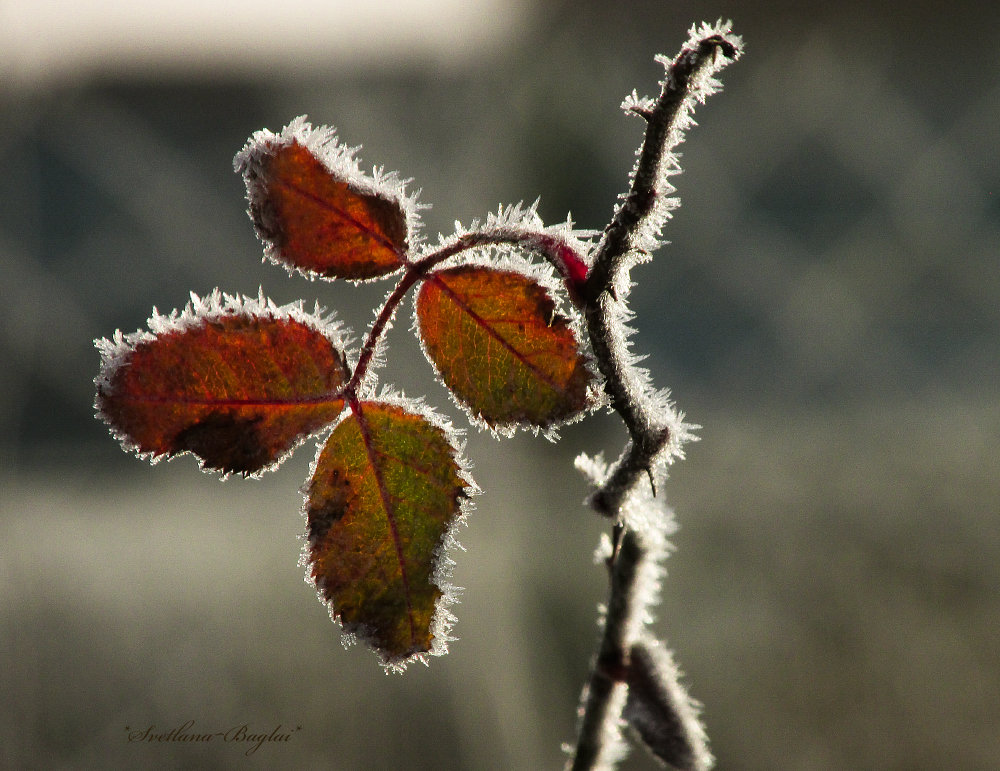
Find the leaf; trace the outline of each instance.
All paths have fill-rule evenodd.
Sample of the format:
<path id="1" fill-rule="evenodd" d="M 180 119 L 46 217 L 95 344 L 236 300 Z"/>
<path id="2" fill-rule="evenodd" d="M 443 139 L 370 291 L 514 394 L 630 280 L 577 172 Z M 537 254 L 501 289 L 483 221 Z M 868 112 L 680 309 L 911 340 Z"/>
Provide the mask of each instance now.
<path id="1" fill-rule="evenodd" d="M 667 651 L 654 640 L 641 640 L 632 647 L 627 678 L 628 693 L 622 716 L 641 738 L 653 755 L 675 768 L 685 771 L 697 771 L 711 767 L 712 759 L 706 743 L 705 733 L 697 717 L 696 709 L 679 682 L 677 669 Z"/>
<path id="2" fill-rule="evenodd" d="M 455 450 L 444 430 L 427 418 L 386 402 L 362 402 L 336 426 L 318 456 L 305 499 L 310 575 L 321 598 L 330 604 L 332 616 L 341 622 L 346 632 L 367 640 L 390 666 L 400 666 L 415 655 L 444 652 L 446 622 L 443 604 L 447 600 L 440 582 L 443 547 L 461 511 L 461 502 L 471 491 L 471 484 L 460 470 Z"/>
<path id="3" fill-rule="evenodd" d="M 205 302 L 194 296 L 185 312 L 167 317 L 154 315 L 149 324 L 155 334 L 143 333 L 97 341 L 103 355 L 102 373 L 97 379 L 96 410 L 126 447 L 156 459 L 189 451 L 202 459 L 203 467 L 230 473 L 252 474 L 280 461 L 285 454 L 310 434 L 335 420 L 344 407 L 339 393 L 348 377 L 343 358 L 330 334 L 336 336 L 336 329 L 290 305 L 280 309 L 267 302 L 222 296 L 218 292 Z"/>
<path id="4" fill-rule="evenodd" d="M 542 284 L 518 272 L 478 266 L 463 266 L 431 273 L 421 287 L 416 300 L 416 318 L 426 354 L 449 389 L 470 412 L 494 429 L 507 430 L 520 423 L 545 428 L 575 416 L 590 405 L 592 376 L 569 319 L 557 312 L 553 301 Z"/>
<path id="5" fill-rule="evenodd" d="M 413 211 L 412 201 L 407 201 L 402 186 L 389 174 L 379 181 L 360 174 L 352 151 L 339 145 L 331 128 L 314 129 L 300 118 L 278 135 L 266 131 L 258 132 L 234 161 L 246 181 L 250 215 L 259 236 L 267 245 L 266 255 L 275 262 L 308 275 L 359 280 L 387 275 L 403 267 L 408 247 L 408 208 Z"/>

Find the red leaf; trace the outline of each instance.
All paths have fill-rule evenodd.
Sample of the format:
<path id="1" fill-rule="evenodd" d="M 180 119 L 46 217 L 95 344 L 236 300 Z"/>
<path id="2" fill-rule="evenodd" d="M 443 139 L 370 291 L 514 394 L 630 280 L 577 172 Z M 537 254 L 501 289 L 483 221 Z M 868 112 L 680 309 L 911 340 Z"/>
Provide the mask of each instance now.
<path id="1" fill-rule="evenodd" d="M 592 376 L 568 318 L 556 312 L 554 302 L 540 283 L 520 273 L 477 266 L 463 266 L 431 273 L 421 287 L 416 302 L 416 317 L 425 351 L 446 385 L 473 415 L 493 428 L 506 429 L 522 423 L 544 428 L 573 417 L 590 405 Z"/>
<path id="2" fill-rule="evenodd" d="M 259 301 L 226 297 L 216 294 L 207 302 L 195 298 L 183 314 L 150 319 L 150 327 L 156 334 L 142 333 L 98 342 L 103 358 L 102 374 L 97 379 L 96 408 L 126 448 L 157 458 L 190 451 L 202 459 L 204 467 L 230 473 L 252 474 L 274 464 L 305 437 L 332 422 L 343 409 L 343 399 L 338 395 L 347 378 L 343 357 L 318 318 L 307 316 L 296 305 L 279 309 Z"/>
<path id="3" fill-rule="evenodd" d="M 318 457 L 305 502 L 308 529 L 310 574 L 321 598 L 330 604 L 332 616 L 343 624 L 346 633 L 358 635 L 372 644 L 387 664 L 398 667 L 416 655 L 443 652 L 447 624 L 442 604 L 445 599 L 439 580 L 444 542 L 460 514 L 461 502 L 471 490 L 456 460 L 457 453 L 444 430 L 425 417 L 388 403 L 363 402 L 335 427 Z"/>
<path id="4" fill-rule="evenodd" d="M 391 176 L 379 181 L 360 174 L 351 152 L 338 144 L 331 128 L 314 129 L 300 118 L 278 135 L 265 131 L 256 134 L 236 159 L 236 167 L 243 175 L 247 186 L 249 213 L 259 236 L 267 245 L 266 255 L 275 262 L 304 273 L 332 278 L 364 279 L 388 275 L 403 266 L 408 247 L 407 201 L 401 185 Z"/>

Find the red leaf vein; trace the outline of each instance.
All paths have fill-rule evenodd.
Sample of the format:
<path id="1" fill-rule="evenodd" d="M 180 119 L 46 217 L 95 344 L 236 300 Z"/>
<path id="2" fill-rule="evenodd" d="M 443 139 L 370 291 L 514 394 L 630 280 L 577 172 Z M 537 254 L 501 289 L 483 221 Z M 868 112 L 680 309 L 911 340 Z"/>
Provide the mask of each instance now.
<path id="1" fill-rule="evenodd" d="M 393 499 L 388 490 L 378 461 L 380 453 L 375 449 L 368 424 L 364 416 L 360 403 L 352 401 L 351 408 L 356 418 L 368 458 L 369 464 L 376 481 L 385 512 L 399 566 L 411 636 L 411 640 L 416 640 L 417 635 L 404 554 L 401 539 L 394 514 L 395 507 Z"/>
<path id="2" fill-rule="evenodd" d="M 402 264 L 407 262 L 405 255 L 386 236 L 360 221 L 342 209 L 332 205 L 326 200 L 305 189 L 288 182 L 281 181 L 278 184 L 308 200 L 353 226 L 358 230 L 364 233 L 380 244 L 394 253 Z"/>
<path id="3" fill-rule="evenodd" d="M 555 381 L 542 369 L 529 360 L 527 356 L 516 348 L 494 328 L 490 325 L 489 320 L 481 316 L 465 303 L 463 299 L 448 286 L 445 282 L 440 280 L 436 275 L 432 274 L 427 278 L 433 281 L 444 293 L 448 294 L 455 304 L 477 324 L 483 328 L 487 334 L 498 342 L 501 346 L 505 348 L 519 361 L 554 391 L 560 392 L 560 385 Z"/>

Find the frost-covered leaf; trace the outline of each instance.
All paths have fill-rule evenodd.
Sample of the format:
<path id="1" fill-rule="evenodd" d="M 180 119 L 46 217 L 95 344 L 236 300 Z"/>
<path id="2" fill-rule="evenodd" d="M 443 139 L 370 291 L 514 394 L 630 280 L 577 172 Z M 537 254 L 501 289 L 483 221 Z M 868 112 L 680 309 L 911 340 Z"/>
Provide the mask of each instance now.
<path id="1" fill-rule="evenodd" d="M 246 182 L 250 216 L 271 260 L 308 275 L 359 280 L 388 275 L 404 265 L 409 244 L 411 218 L 415 219 L 416 206 L 395 176 L 381 174 L 376 178 L 361 174 L 352 150 L 339 144 L 332 129 L 325 127 L 314 129 L 300 117 L 278 135 L 265 130 L 256 133 L 233 161 Z"/>
<path id="2" fill-rule="evenodd" d="M 679 682 L 677 670 L 669 654 L 657 641 L 640 639 L 632 648 L 627 679 L 628 691 L 623 717 L 656 757 L 673 767 L 685 771 L 704 771 L 712 766 L 712 758 L 707 746 L 704 730 L 697 717 L 696 705 L 692 702 Z"/>
<path id="3" fill-rule="evenodd" d="M 344 631 L 368 641 L 387 665 L 398 667 L 426 653 L 444 653 L 448 623 L 448 588 L 442 580 L 447 568 L 445 552 L 451 530 L 461 514 L 461 503 L 471 491 L 471 482 L 461 468 L 447 431 L 428 417 L 386 402 L 361 402 L 335 427 L 317 458 L 305 501 L 308 535 L 308 570 L 321 598 L 330 604 L 331 615 L 342 623 Z"/>
<path id="4" fill-rule="evenodd" d="M 416 299 L 416 319 L 425 352 L 446 385 L 473 416 L 495 429 L 506 430 L 519 425 L 547 428 L 577 415 L 592 403 L 591 385 L 593 377 L 569 319 L 557 311 L 553 299 L 539 282 L 516 271 L 469 265 L 442 270 L 428 275 Z"/>
<path id="5" fill-rule="evenodd" d="M 102 355 L 102 370 L 96 381 L 98 413 L 127 448 L 154 459 L 190 451 L 202 460 L 203 467 L 229 473 L 252 474 L 274 464 L 311 433 L 334 421 L 344 407 L 340 393 L 347 376 L 336 328 L 294 306 L 279 308 L 265 301 L 223 296 L 218 292 L 204 301 L 194 296 L 186 311 L 165 317 L 154 314 L 149 323 L 150 331 L 96 341 Z"/>

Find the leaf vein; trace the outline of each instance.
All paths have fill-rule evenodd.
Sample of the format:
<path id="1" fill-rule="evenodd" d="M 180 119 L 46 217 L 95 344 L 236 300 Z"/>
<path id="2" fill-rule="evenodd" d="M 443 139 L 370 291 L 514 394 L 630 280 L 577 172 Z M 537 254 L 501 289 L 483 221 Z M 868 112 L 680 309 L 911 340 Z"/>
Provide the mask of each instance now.
<path id="1" fill-rule="evenodd" d="M 352 402 L 351 407 L 358 424 L 370 467 L 375 478 L 386 516 L 400 570 L 400 577 L 405 601 L 410 632 L 411 643 L 416 641 L 416 626 L 401 538 L 394 513 L 395 512 L 394 499 L 387 488 L 381 465 L 377 462 L 379 454 L 374 445 L 369 426 L 360 403 Z"/>
<path id="2" fill-rule="evenodd" d="M 339 218 L 361 232 L 369 236 L 379 244 L 393 253 L 396 257 L 400 265 L 406 264 L 405 256 L 388 237 L 360 221 L 344 210 L 331 204 L 325 199 L 305 189 L 291 183 L 282 181 L 278 183 L 289 191 L 293 192 L 310 201 L 318 207 Z"/>
<path id="3" fill-rule="evenodd" d="M 452 299 L 456 306 L 464 312 L 478 325 L 484 330 L 487 335 L 509 351 L 512 356 L 528 369 L 537 375 L 540 380 L 552 390 L 558 393 L 562 393 L 563 389 L 549 374 L 529 360 L 526 355 L 519 350 L 496 330 L 481 316 L 473 309 L 450 287 L 436 276 L 431 275 L 431 278 L 440 289 Z"/>

